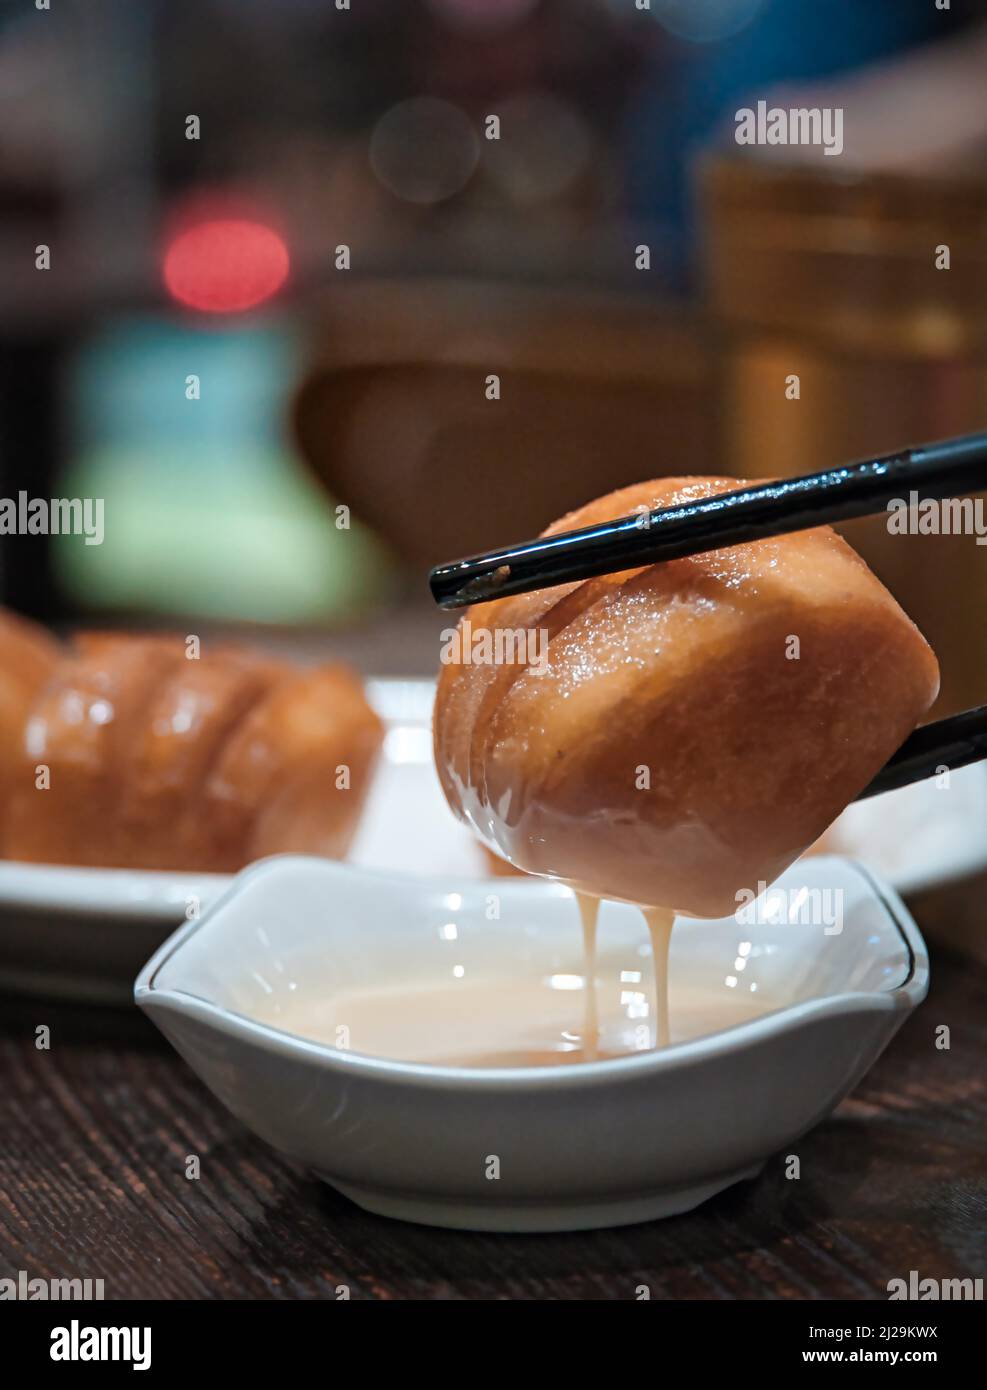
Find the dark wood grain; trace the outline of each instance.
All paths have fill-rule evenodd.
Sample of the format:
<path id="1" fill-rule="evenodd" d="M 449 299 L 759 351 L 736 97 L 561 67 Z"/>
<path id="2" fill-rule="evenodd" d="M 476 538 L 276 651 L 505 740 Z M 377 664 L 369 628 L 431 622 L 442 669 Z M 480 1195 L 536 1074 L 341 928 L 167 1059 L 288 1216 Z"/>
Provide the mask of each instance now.
<path id="1" fill-rule="evenodd" d="M 799 1181 L 786 1180 L 781 1154 L 760 1175 L 681 1218 L 588 1234 L 518 1237 L 442 1232 L 369 1216 L 255 1140 L 211 1098 L 186 1067 L 139 1017 L 3 1001 L 0 1016 L 0 1275 L 103 1278 L 108 1298 L 336 1298 L 339 1285 L 363 1299 L 633 1299 L 643 1283 L 655 1298 L 886 1298 L 888 1280 L 916 1269 L 925 1278 L 985 1276 L 987 1215 L 987 965 L 943 954 L 934 961 L 932 993 L 855 1094 L 825 1123 L 794 1146 L 802 1161 Z M 43 1022 L 52 1028 L 51 1051 L 36 1050 L 33 1029 Z M 945 1022 L 952 1031 L 950 1051 L 935 1048 L 935 1028 Z M 201 1156 L 201 1180 L 184 1177 L 188 1154 Z"/>

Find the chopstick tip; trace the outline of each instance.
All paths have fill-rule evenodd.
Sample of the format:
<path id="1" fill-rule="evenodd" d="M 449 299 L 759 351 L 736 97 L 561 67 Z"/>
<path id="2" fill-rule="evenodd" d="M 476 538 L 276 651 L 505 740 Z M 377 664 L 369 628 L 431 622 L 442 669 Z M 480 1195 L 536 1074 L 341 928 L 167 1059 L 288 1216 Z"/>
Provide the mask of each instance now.
<path id="1" fill-rule="evenodd" d="M 453 609 L 496 598 L 512 576 L 510 564 L 503 564 L 487 572 L 476 575 L 462 583 L 455 574 L 455 567 L 447 567 L 434 571 L 431 577 L 431 585 L 434 597 L 442 608 Z"/>

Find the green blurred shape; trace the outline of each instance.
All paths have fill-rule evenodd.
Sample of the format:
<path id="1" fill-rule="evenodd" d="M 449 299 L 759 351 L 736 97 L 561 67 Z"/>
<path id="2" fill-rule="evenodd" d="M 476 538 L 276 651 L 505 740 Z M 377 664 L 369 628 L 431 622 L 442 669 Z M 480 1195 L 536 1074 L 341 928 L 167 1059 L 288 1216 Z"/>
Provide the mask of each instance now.
<path id="1" fill-rule="evenodd" d="M 114 325 L 83 346 L 69 382 L 70 437 L 79 443 L 58 484 L 61 496 L 104 498 L 104 542 L 96 547 L 75 536 L 52 538 L 55 575 L 74 600 L 86 607 L 272 623 L 318 623 L 357 616 L 381 599 L 390 569 L 383 547 L 361 525 L 339 528 L 334 503 L 282 443 L 287 400 L 298 372 L 294 335 L 281 325 L 235 330 L 194 330 L 183 324 L 138 319 Z M 200 399 L 187 399 L 187 379 L 198 376 Z"/>

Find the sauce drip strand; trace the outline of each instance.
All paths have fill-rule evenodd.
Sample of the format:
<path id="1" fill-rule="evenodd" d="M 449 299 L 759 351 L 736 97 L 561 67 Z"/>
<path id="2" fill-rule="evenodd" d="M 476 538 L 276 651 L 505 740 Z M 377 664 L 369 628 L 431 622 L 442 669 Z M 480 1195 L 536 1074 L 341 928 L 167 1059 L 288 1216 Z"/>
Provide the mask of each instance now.
<path id="1" fill-rule="evenodd" d="M 576 892 L 576 897 L 582 924 L 583 940 L 583 1026 L 582 1030 L 583 1060 L 589 1061 L 597 1060 L 599 1053 L 599 1022 L 596 989 L 596 941 L 600 899 Z"/>
<path id="2" fill-rule="evenodd" d="M 584 998 L 582 1036 L 582 1060 L 590 1061 L 598 1059 L 600 1047 L 600 1032 L 596 985 L 597 935 L 600 902 L 599 898 L 577 891 L 575 895 L 582 925 Z M 641 907 L 651 940 L 653 964 L 653 991 L 655 1015 L 653 1047 L 665 1047 L 670 1043 L 668 970 L 669 949 L 675 913 L 665 908 Z"/>
<path id="3" fill-rule="evenodd" d="M 668 960 L 670 944 L 675 915 L 672 911 L 662 908 L 646 908 L 642 910 L 651 938 L 653 960 L 655 1011 L 655 1047 L 669 1046 L 670 1041 Z"/>

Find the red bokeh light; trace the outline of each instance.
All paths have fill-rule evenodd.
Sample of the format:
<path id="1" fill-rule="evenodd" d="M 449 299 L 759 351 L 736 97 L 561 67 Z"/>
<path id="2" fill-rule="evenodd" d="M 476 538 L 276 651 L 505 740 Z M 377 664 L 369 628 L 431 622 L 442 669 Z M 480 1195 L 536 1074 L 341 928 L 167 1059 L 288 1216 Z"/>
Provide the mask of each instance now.
<path id="1" fill-rule="evenodd" d="M 267 226 L 243 219 L 216 219 L 202 222 L 187 228 L 174 237 L 166 251 L 163 268 L 164 281 L 170 295 L 183 304 L 208 313 L 229 313 L 247 310 L 269 298 L 279 290 L 287 278 L 290 262 L 286 245 L 279 235 Z"/>

